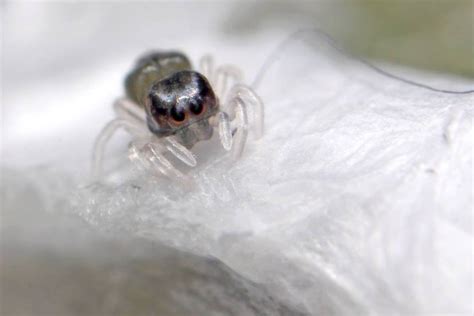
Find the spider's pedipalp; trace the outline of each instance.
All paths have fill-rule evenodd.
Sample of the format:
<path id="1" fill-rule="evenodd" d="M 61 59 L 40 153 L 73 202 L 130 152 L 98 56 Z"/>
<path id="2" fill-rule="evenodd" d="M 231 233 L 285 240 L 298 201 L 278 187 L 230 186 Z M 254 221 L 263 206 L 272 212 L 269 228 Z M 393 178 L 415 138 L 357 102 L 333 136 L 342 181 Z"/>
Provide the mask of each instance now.
<path id="1" fill-rule="evenodd" d="M 219 112 L 218 115 L 218 126 L 219 136 L 222 144 L 225 150 L 228 151 L 232 148 L 233 141 L 231 128 L 230 125 L 230 120 L 228 114 L 224 112 Z"/>

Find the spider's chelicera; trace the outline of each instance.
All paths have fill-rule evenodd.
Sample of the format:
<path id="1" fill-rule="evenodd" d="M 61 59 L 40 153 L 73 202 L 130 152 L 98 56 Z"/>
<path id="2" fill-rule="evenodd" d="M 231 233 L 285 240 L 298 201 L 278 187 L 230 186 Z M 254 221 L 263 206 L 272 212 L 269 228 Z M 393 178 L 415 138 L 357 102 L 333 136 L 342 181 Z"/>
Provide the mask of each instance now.
<path id="1" fill-rule="evenodd" d="M 235 67 L 227 65 L 214 69 L 213 60 L 208 56 L 201 59 L 199 72 L 193 70 L 189 61 L 183 54 L 176 52 L 153 52 L 140 59 L 125 80 L 126 97 L 118 100 L 114 106 L 117 117 L 106 125 L 98 137 L 94 148 L 93 169 L 93 176 L 98 177 L 101 171 L 102 159 L 106 144 L 117 129 L 123 128 L 133 135 L 134 139 L 129 146 L 129 158 L 141 167 L 154 170 L 169 176 L 183 176 L 164 154 L 168 152 L 189 166 L 194 166 L 198 163 L 191 149 L 197 142 L 207 140 L 212 137 L 214 129 L 218 130 L 220 140 L 224 148 L 232 153 L 233 158 L 240 157 L 247 138 L 250 117 L 254 125 L 256 137 L 261 137 L 263 130 L 263 105 L 260 99 L 251 88 L 241 82 L 241 72 Z"/>

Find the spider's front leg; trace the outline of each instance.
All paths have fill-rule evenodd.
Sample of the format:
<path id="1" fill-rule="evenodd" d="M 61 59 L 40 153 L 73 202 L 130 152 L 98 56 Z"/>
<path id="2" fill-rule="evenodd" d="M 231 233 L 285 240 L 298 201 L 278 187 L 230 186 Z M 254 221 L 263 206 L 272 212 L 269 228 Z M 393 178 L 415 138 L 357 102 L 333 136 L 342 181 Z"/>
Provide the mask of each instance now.
<path id="1" fill-rule="evenodd" d="M 255 93 L 253 89 L 246 85 L 242 84 L 238 84 L 233 87 L 229 93 L 229 100 L 228 104 L 232 105 L 232 99 L 240 99 L 246 106 L 247 110 L 250 115 L 247 115 L 252 118 L 252 123 L 254 134 L 256 139 L 260 139 L 263 135 L 264 129 L 264 107 L 263 102 L 259 96 Z"/>
<path id="2" fill-rule="evenodd" d="M 164 149 L 160 143 L 156 142 L 143 142 L 143 140 L 137 140 L 131 142 L 129 146 L 129 158 L 138 168 L 148 172 L 151 171 L 155 171 L 171 178 L 182 178 L 183 174 L 179 170 L 175 168 L 169 160 L 163 155 Z"/>
<path id="3" fill-rule="evenodd" d="M 174 156 L 187 165 L 192 167 L 196 166 L 197 162 L 195 157 L 192 152 L 175 140 L 173 136 L 168 136 L 170 137 L 160 138 L 153 137 L 150 139 L 142 139 L 134 141 L 129 145 L 129 159 L 137 165 L 140 169 L 149 170 L 155 170 L 164 175 L 173 178 L 184 178 L 184 175 L 165 157 L 164 153 L 169 152 Z"/>
<path id="4" fill-rule="evenodd" d="M 223 104 L 223 109 L 218 115 L 218 125 L 221 142 L 226 150 L 231 150 L 233 159 L 240 158 L 244 148 L 248 134 L 249 124 L 249 117 L 251 117 L 253 122 L 255 135 L 257 139 L 261 137 L 263 133 L 264 123 L 264 113 L 263 104 L 260 98 L 254 93 L 252 89 L 242 84 L 238 84 L 233 87 L 229 93 L 228 101 Z"/>

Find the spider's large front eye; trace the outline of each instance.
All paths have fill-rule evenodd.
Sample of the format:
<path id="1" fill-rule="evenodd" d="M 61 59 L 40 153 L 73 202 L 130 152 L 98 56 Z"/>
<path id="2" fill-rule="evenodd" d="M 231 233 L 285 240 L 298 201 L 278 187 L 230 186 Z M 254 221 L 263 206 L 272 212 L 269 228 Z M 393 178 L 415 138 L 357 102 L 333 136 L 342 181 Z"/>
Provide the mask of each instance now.
<path id="1" fill-rule="evenodd" d="M 175 106 L 171 108 L 170 114 L 173 120 L 177 122 L 181 122 L 185 120 L 185 114 L 184 109 L 183 109 L 180 107 L 178 108 Z"/>
<path id="2" fill-rule="evenodd" d="M 189 105 L 189 109 L 193 114 L 197 115 L 202 113 L 204 108 L 201 102 L 194 100 L 192 101 L 191 101 Z"/>
<path id="3" fill-rule="evenodd" d="M 167 116 L 168 112 L 168 110 L 164 107 L 162 107 L 162 106 L 158 100 L 151 95 L 146 99 L 145 103 L 145 107 L 149 109 L 150 113 L 153 117 L 157 118 L 161 116 Z"/>
<path id="4" fill-rule="evenodd" d="M 166 116 L 167 114 L 167 110 L 166 108 L 158 107 L 152 107 L 151 110 L 151 114 L 154 116 Z"/>

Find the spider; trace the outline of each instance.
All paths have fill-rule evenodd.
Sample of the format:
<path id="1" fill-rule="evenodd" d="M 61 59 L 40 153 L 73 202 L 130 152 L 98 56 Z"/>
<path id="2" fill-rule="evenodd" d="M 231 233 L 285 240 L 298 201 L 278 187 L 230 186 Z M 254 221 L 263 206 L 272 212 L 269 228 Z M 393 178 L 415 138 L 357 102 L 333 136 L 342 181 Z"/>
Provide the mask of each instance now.
<path id="1" fill-rule="evenodd" d="M 171 162 L 167 157 L 169 153 L 188 166 L 193 167 L 197 165 L 196 157 L 190 149 L 198 142 L 208 140 L 212 137 L 214 129 L 218 130 L 220 141 L 224 149 L 231 152 L 231 156 L 234 160 L 240 157 L 246 142 L 249 128 L 249 121 L 253 122 L 256 139 L 263 135 L 264 115 L 263 103 L 257 94 L 248 86 L 243 84 L 240 70 L 234 66 L 226 65 L 215 68 L 213 60 L 209 55 L 200 60 L 199 72 L 192 69 L 189 59 L 183 53 L 171 51 L 169 52 L 151 52 L 140 58 L 125 80 L 126 97 L 117 100 L 114 105 L 116 117 L 105 126 L 96 139 L 93 156 L 93 177 L 98 178 L 101 174 L 103 155 L 108 141 L 119 128 L 123 128 L 133 136 L 133 140 L 129 143 L 128 158 L 141 168 L 150 169 L 169 177 L 182 177 L 183 175 Z"/>

